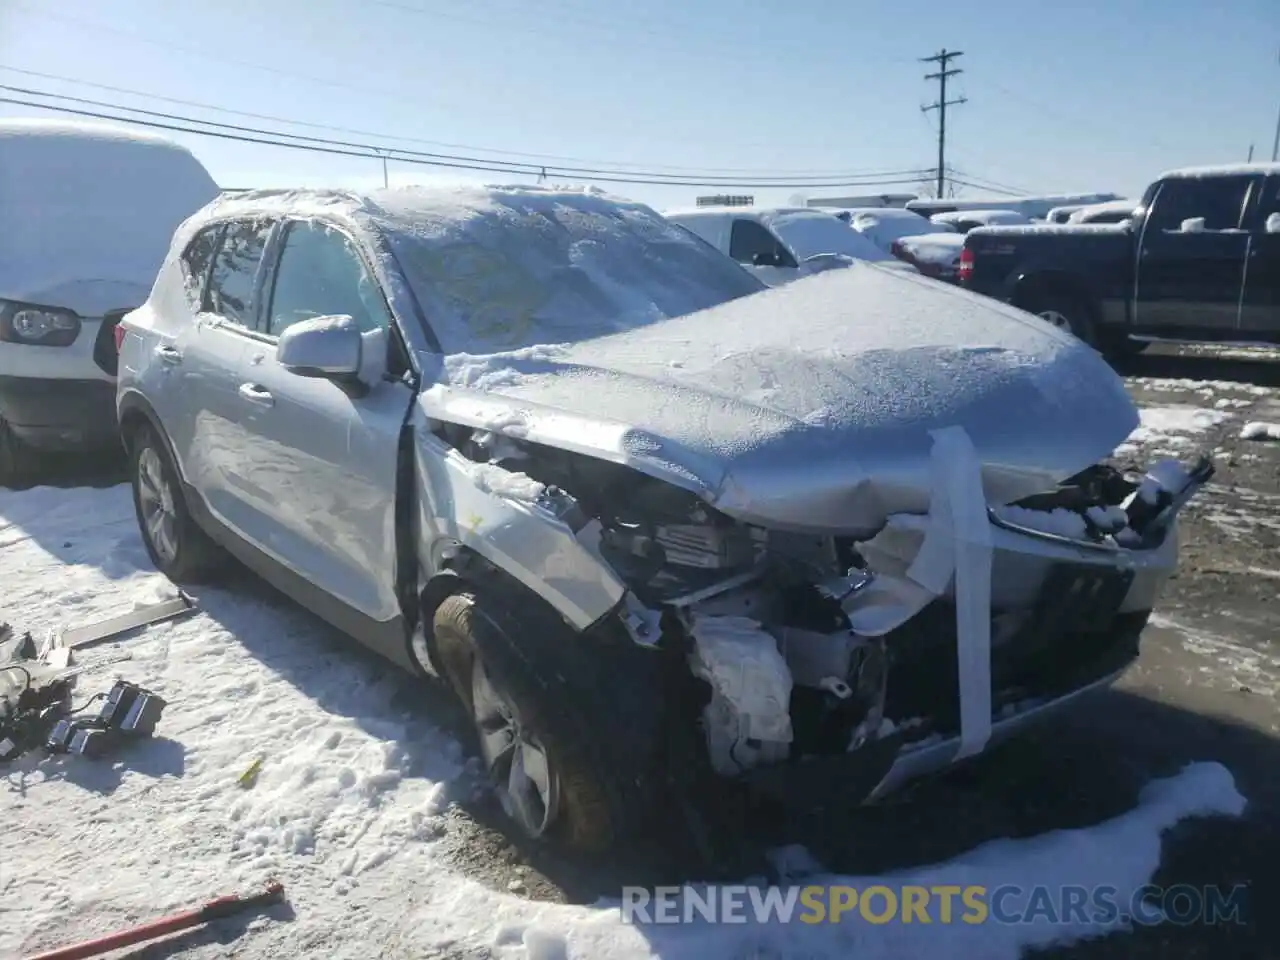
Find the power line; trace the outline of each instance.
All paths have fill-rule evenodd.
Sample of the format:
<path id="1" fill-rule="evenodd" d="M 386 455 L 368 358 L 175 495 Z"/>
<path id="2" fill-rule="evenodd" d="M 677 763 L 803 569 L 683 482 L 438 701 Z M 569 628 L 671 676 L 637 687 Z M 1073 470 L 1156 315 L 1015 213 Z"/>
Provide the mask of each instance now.
<path id="1" fill-rule="evenodd" d="M 624 168 L 628 165 L 618 161 L 593 159 L 574 156 L 517 151 L 426 139 L 341 126 L 297 120 L 279 116 L 235 109 L 72 77 L 4 65 L 0 65 L 0 70 L 37 78 L 87 87 L 165 103 L 190 107 L 222 114 L 276 122 L 304 128 L 456 150 L 520 158 L 532 161 L 560 161 L 585 164 L 599 168 Z M 841 174 L 821 174 L 811 169 L 763 170 L 759 168 L 739 168 L 725 167 L 705 168 L 660 164 L 645 164 L 646 168 L 657 171 L 705 175 L 725 174 L 771 178 L 797 177 L 832 178 Z M 46 96 L 74 99 L 60 94 L 41 94 Z"/>
<path id="2" fill-rule="evenodd" d="M 709 178 L 678 178 L 641 171 L 603 171 L 590 168 L 555 167 L 513 163 L 459 155 L 432 154 L 370 144 L 311 137 L 260 128 L 218 123 L 113 104 L 89 103 L 110 109 L 144 113 L 173 121 L 147 120 L 9 97 L 0 97 L 0 102 L 80 116 L 215 138 L 329 154 L 447 168 L 575 180 L 583 179 L 609 183 L 693 187 L 726 187 L 771 189 L 889 185 L 910 182 L 922 171 L 888 171 L 836 179 L 828 182 L 743 180 L 726 181 Z M 36 92 L 37 96 L 83 103 L 86 99 Z M 215 130 L 201 129 L 193 124 L 220 128 Z M 0 84 L 0 90 L 15 90 Z"/>
<path id="3" fill-rule="evenodd" d="M 277 122 L 305 128 L 465 151 L 523 158 L 532 161 L 556 160 L 589 165 L 593 169 L 622 168 L 624 173 L 627 165 L 618 161 L 586 159 L 581 157 L 506 150 L 448 142 L 444 142 L 333 125 L 301 121 L 275 115 L 231 109 L 201 102 L 172 97 L 39 71 L 0 65 L 0 70 L 60 82 L 75 84 L 146 99 L 196 108 L 223 114 Z M 678 165 L 646 164 L 646 169 L 693 175 L 717 176 L 726 174 L 765 179 L 830 179 L 859 174 L 822 173 L 811 170 L 778 170 L 768 171 L 757 168 L 698 168 Z M 101 106 L 109 106 L 100 102 L 71 96 L 0 85 L 4 89 Z M 112 108 L 144 113 L 148 111 L 137 108 L 111 104 Z M 212 121 L 193 121 L 212 125 Z"/>
<path id="4" fill-rule="evenodd" d="M 936 108 L 939 112 L 938 152 L 937 175 L 937 195 L 942 198 L 945 188 L 945 170 L 946 112 L 948 106 L 957 106 L 968 101 L 963 97 L 947 101 L 947 79 L 965 71 L 961 69 L 948 69 L 948 65 L 951 60 L 964 55 L 962 51 L 947 51 L 945 46 L 940 52 L 930 57 L 921 58 L 921 62 L 939 64 L 939 72 L 925 75 L 926 80 L 939 80 L 939 97 L 937 101 L 921 108 L 926 112 Z"/>

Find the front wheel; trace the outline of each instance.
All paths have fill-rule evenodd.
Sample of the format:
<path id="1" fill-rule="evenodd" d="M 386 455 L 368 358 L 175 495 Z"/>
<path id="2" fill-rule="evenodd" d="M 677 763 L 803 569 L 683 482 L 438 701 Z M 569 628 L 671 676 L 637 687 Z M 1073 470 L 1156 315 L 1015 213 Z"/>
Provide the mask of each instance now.
<path id="1" fill-rule="evenodd" d="M 176 470 L 163 443 L 151 429 L 144 429 L 135 435 L 130 445 L 131 477 L 135 509 L 145 548 L 157 569 L 175 583 L 196 582 L 207 578 L 217 569 L 220 556 L 216 546 L 194 521 L 186 504 Z"/>
<path id="2" fill-rule="evenodd" d="M 445 599 L 434 615 L 434 634 L 443 670 L 472 723 L 477 748 L 502 807 L 514 827 L 528 839 L 560 846 L 577 853 L 597 856 L 614 848 L 632 826 L 626 805 L 600 762 L 592 725 L 578 721 L 580 694 L 573 690 L 553 664 L 539 656 L 540 642 L 571 639 L 527 636 L 544 625 L 528 622 L 517 640 L 518 623 L 496 598 L 461 592 Z"/>
<path id="3" fill-rule="evenodd" d="M 28 458 L 31 454 L 13 433 L 7 422 L 0 420 L 0 487 L 18 487 L 27 479 L 29 468 Z"/>

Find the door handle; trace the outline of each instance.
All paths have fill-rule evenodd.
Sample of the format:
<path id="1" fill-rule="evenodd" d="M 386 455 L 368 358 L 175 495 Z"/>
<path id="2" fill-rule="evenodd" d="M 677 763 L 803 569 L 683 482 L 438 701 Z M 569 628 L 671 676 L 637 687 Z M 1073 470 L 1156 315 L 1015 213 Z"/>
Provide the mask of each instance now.
<path id="1" fill-rule="evenodd" d="M 169 364 L 178 364 L 182 362 L 183 356 L 181 351 L 174 347 L 169 345 L 161 345 L 155 348 L 155 355 L 162 361 Z"/>
<path id="2" fill-rule="evenodd" d="M 271 407 L 274 403 L 274 399 L 271 393 L 265 389 L 253 383 L 244 383 L 238 388 L 238 392 L 241 397 L 251 403 L 265 407 Z"/>

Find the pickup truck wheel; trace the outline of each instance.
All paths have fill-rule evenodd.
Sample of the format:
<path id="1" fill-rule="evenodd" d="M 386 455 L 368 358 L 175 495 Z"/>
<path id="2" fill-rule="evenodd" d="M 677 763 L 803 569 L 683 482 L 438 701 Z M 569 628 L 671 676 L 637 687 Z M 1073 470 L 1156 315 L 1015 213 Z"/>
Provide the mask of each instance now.
<path id="1" fill-rule="evenodd" d="M 176 584 L 207 580 L 220 566 L 221 555 L 217 547 L 191 516 L 182 493 L 181 483 L 164 444 L 151 429 L 143 428 L 134 434 L 129 445 L 132 484 L 135 509 L 144 545 L 157 569 Z"/>
<path id="2" fill-rule="evenodd" d="M 478 751 L 501 804 L 514 826 L 529 839 L 559 845 L 579 854 L 598 855 L 611 849 L 621 834 L 625 816 L 597 764 L 592 762 L 591 731 L 573 705 L 580 699 L 560 671 L 538 660 L 538 642 L 572 641 L 570 637 L 542 637 L 518 646 L 513 639 L 515 621 L 496 600 L 466 592 L 447 597 L 435 612 L 434 632 L 441 664 L 453 690 L 469 715 Z M 528 632 L 541 633 L 539 624 L 530 622 Z"/>
<path id="3" fill-rule="evenodd" d="M 1030 311 L 1058 328 L 1070 333 L 1086 343 L 1096 347 L 1095 333 L 1092 321 L 1084 304 L 1069 297 L 1051 294 L 1037 299 L 1030 307 Z"/>

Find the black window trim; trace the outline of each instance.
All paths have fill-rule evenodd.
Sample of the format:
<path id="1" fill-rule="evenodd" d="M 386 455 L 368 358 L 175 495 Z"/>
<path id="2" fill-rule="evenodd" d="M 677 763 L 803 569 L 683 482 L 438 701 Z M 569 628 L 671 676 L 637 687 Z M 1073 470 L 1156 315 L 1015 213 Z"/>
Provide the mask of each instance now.
<path id="1" fill-rule="evenodd" d="M 268 262 L 272 257 L 275 238 L 280 226 L 279 218 L 267 215 L 247 214 L 227 216 L 211 223 L 201 230 L 217 227 L 220 231 L 219 240 L 207 274 L 200 312 L 215 318 L 219 327 L 249 339 L 261 340 L 259 326 L 261 319 L 262 300 L 261 292 Z M 253 326 L 246 326 L 212 310 L 209 295 L 213 264 L 226 239 L 226 229 L 231 223 L 265 221 L 270 223 L 267 239 L 255 270 L 252 291 L 253 304 L 252 319 Z"/>

